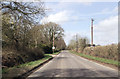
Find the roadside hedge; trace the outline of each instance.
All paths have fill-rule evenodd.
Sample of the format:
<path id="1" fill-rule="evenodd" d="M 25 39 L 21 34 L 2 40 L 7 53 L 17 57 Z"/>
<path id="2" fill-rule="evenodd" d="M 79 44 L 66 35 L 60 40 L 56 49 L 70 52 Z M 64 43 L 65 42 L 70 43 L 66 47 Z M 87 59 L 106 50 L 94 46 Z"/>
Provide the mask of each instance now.
<path id="1" fill-rule="evenodd" d="M 82 53 L 84 53 L 84 54 L 93 56 L 98 57 L 109 59 L 116 60 L 118 60 L 118 45 L 116 44 L 111 44 L 113 45 L 100 46 L 90 47 L 86 47 Z"/>

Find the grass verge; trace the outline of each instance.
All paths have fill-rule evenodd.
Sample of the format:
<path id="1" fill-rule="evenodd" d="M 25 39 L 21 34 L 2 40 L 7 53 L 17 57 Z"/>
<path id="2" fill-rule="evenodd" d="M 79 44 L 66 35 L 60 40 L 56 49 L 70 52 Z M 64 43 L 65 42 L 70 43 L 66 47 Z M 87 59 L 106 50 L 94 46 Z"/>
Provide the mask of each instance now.
<path id="1" fill-rule="evenodd" d="M 16 66 L 8 68 L 6 68 L 2 69 L 2 74 L 4 74 L 11 75 L 12 72 L 13 76 L 17 76 L 26 72 L 32 69 L 42 63 L 46 61 L 51 58 L 52 58 L 52 56 L 45 54 L 45 57 L 39 60 L 33 61 L 23 64 Z M 5 75 L 3 75 L 3 76 L 4 76 Z"/>
<path id="2" fill-rule="evenodd" d="M 119 66 L 120 64 L 120 62 L 108 59 L 97 57 L 92 56 L 80 53 L 75 52 L 73 51 L 69 51 L 72 53 L 83 57 L 86 58 L 98 61 L 103 63 L 110 64 L 115 66 Z"/>

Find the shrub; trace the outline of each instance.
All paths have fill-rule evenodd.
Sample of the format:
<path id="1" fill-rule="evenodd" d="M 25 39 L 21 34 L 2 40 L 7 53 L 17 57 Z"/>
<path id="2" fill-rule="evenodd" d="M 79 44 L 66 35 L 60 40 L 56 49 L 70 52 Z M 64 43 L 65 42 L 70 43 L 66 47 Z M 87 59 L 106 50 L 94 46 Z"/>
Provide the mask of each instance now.
<path id="1" fill-rule="evenodd" d="M 18 65 L 23 63 L 32 61 L 40 59 L 44 57 L 44 53 L 42 49 L 38 48 L 34 48 L 36 49 L 29 49 L 25 51 L 17 51 L 13 49 L 3 49 L 2 58 L 2 65 L 5 66 L 10 67 Z"/>

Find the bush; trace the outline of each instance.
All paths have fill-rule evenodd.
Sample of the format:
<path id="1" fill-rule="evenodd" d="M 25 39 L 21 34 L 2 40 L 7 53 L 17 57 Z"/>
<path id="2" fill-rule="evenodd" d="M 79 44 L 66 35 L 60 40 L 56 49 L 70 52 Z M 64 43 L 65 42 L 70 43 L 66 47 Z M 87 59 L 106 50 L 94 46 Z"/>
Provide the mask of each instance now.
<path id="1" fill-rule="evenodd" d="M 2 65 L 5 66 L 9 67 L 23 63 L 24 63 L 24 61 L 21 55 L 16 52 L 18 51 L 13 50 L 9 50 L 9 52 L 5 50 L 3 50 L 2 57 Z"/>
<path id="2" fill-rule="evenodd" d="M 2 58 L 2 65 L 5 66 L 9 67 L 16 66 L 20 64 L 32 61 L 40 59 L 44 57 L 44 53 L 42 49 L 38 48 L 33 49 L 29 49 L 25 51 L 17 51 L 13 49 L 10 49 L 6 48 L 8 49 L 3 49 Z"/>
<path id="3" fill-rule="evenodd" d="M 37 48 L 30 50 L 29 48 L 28 54 L 29 52 L 29 57 L 32 57 L 34 61 L 35 60 L 40 59 L 44 57 L 44 53 L 42 49 L 38 48 Z"/>

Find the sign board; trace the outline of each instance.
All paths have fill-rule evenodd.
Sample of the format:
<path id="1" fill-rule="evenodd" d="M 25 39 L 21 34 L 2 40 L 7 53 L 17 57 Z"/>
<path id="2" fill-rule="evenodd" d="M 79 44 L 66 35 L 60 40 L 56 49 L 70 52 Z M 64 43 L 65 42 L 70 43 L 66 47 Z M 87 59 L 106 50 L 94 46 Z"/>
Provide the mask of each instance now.
<path id="1" fill-rule="evenodd" d="M 55 47 L 52 47 L 52 49 L 55 49 Z"/>

